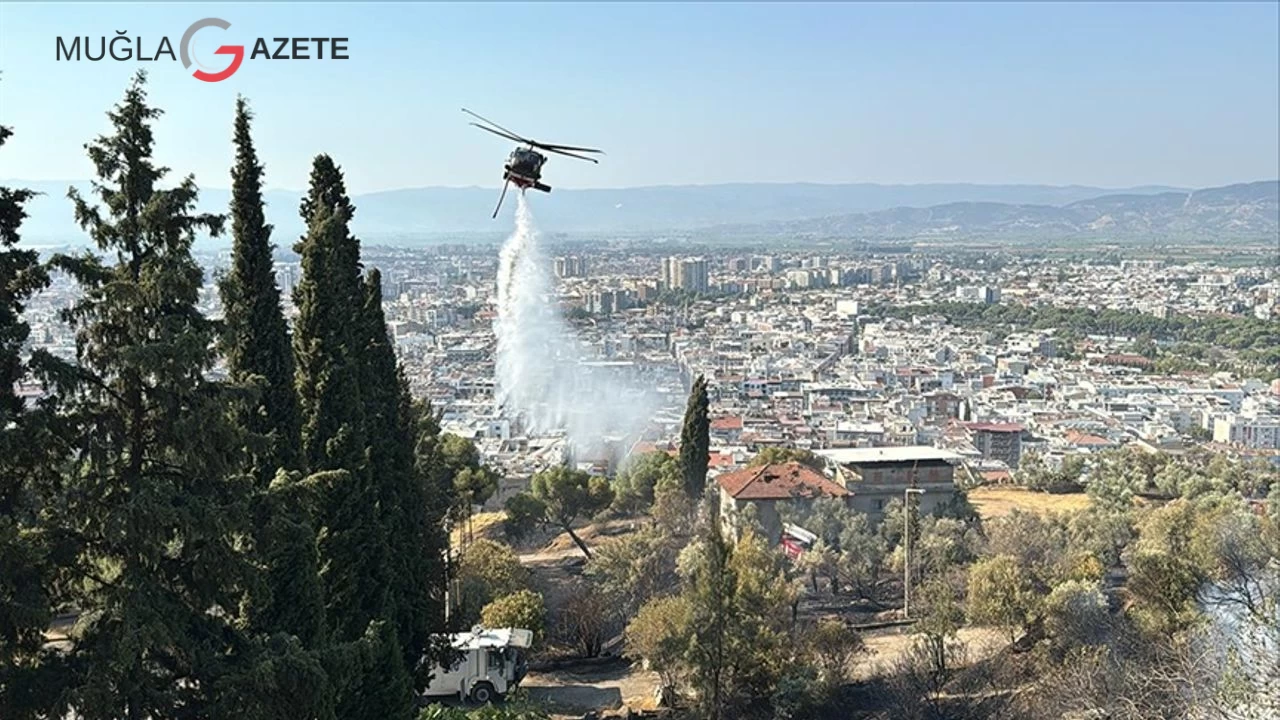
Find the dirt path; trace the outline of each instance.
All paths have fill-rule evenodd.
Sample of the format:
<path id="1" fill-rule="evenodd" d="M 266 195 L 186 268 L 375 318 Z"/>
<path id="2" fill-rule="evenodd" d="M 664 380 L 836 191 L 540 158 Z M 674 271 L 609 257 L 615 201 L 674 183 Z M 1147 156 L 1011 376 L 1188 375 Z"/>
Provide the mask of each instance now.
<path id="1" fill-rule="evenodd" d="M 578 717 L 587 711 L 616 709 L 625 704 L 635 709 L 652 709 L 659 680 L 656 673 L 641 669 L 639 665 L 620 660 L 545 672 L 531 672 L 521 685 L 528 690 L 530 698 L 546 704 L 551 712 Z M 854 669 L 854 680 L 864 680 L 887 671 L 910 649 L 913 639 L 904 628 L 886 628 L 867 632 L 864 636 L 868 652 L 859 658 Z M 966 665 L 991 656 L 1007 644 L 1007 638 L 1000 631 L 989 628 L 962 628 L 957 638 L 966 645 Z"/>
<path id="2" fill-rule="evenodd" d="M 652 707 L 654 695 L 658 685 L 658 675 L 623 660 L 618 660 L 592 666 L 588 665 L 545 672 L 531 672 L 521 684 L 528 692 L 531 699 L 545 703 L 552 712 L 581 714 L 590 710 L 607 710 L 620 708 L 624 704 L 636 709 Z"/>

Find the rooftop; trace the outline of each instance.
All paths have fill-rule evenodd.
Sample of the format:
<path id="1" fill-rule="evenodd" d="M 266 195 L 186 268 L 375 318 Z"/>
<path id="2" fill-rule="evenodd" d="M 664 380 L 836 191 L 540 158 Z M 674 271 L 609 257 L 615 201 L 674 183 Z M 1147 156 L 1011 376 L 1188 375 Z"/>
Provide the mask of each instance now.
<path id="1" fill-rule="evenodd" d="M 871 463 L 898 462 L 939 461 L 955 462 L 960 460 L 961 456 L 954 452 L 929 446 L 906 446 L 904 447 L 884 447 L 829 449 L 813 451 L 818 455 L 826 458 L 835 463 L 843 465 L 851 465 Z"/>
<path id="2" fill-rule="evenodd" d="M 1015 433 L 1021 433 L 1024 429 L 1023 425 L 1013 423 L 975 422 L 966 424 L 967 428 L 972 431 L 980 431 L 1004 433 L 1004 432 Z"/>
<path id="3" fill-rule="evenodd" d="M 453 648 L 457 650 L 469 650 L 482 648 L 521 647 L 530 647 L 532 639 L 532 632 L 526 629 L 510 628 L 503 628 L 491 629 L 478 626 L 469 632 L 459 633 L 449 636 Z"/>
<path id="4" fill-rule="evenodd" d="M 850 494 L 848 490 L 809 467 L 798 462 L 791 462 L 749 468 L 720 475 L 716 480 L 730 496 L 740 500 L 783 500 L 800 497 L 844 497 Z"/>

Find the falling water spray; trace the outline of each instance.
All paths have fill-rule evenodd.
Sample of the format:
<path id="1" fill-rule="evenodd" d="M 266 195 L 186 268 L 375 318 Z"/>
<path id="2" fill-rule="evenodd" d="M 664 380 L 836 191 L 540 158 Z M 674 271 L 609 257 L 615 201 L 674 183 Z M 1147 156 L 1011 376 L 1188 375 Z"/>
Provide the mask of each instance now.
<path id="1" fill-rule="evenodd" d="M 574 331 L 560 313 L 554 285 L 545 257 L 538 246 L 538 233 L 528 204 L 522 192 L 517 198 L 514 231 L 501 249 L 498 276 L 498 310 L 495 331 L 497 343 L 495 367 L 497 405 L 507 413 L 520 416 L 528 432 L 540 434 L 564 431 L 576 450 L 598 451 L 607 438 L 633 438 L 641 432 L 658 405 L 654 392 L 585 361 L 589 357 Z"/>

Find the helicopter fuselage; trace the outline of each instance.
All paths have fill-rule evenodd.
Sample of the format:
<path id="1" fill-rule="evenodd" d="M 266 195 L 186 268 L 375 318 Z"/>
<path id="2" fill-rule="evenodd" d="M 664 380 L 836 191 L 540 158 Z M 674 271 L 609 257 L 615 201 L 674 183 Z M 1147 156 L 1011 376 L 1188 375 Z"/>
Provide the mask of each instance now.
<path id="1" fill-rule="evenodd" d="M 540 182 L 541 168 L 546 160 L 545 156 L 529 148 L 517 148 L 509 156 L 504 166 L 504 180 L 509 182 L 523 189 L 531 188 L 545 192 L 550 192 L 551 188 Z"/>

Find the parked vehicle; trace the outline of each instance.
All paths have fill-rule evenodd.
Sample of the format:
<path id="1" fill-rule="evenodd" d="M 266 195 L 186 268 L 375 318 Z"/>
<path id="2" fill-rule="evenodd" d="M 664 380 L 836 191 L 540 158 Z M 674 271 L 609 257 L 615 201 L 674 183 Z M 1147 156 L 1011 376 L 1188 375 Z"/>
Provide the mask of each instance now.
<path id="1" fill-rule="evenodd" d="M 802 553 L 811 549 L 815 545 L 818 538 L 815 534 L 791 523 L 786 523 L 783 527 L 783 531 L 780 542 L 785 554 L 793 561 L 799 558 Z"/>
<path id="2" fill-rule="evenodd" d="M 428 687 L 422 693 L 423 699 L 453 696 L 479 704 L 483 704 L 499 700 L 515 688 L 527 673 L 527 650 L 532 644 L 533 634 L 531 630 L 515 628 L 488 629 L 478 626 L 469 631 L 448 636 L 455 654 L 453 664 L 446 666 L 435 664 Z"/>

